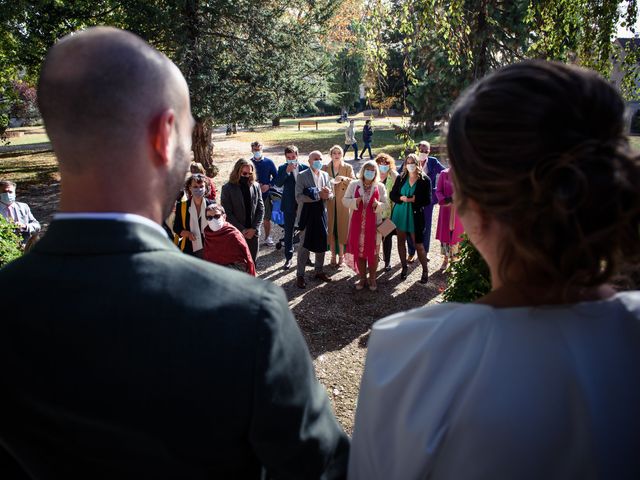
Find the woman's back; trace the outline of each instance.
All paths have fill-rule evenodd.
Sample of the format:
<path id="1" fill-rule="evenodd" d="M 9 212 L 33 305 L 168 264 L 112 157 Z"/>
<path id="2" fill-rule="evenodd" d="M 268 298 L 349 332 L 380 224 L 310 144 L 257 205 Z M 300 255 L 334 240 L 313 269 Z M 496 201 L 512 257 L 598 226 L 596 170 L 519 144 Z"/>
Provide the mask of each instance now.
<path id="1" fill-rule="evenodd" d="M 551 478 L 640 478 L 640 304 L 640 292 L 627 292 L 599 301 L 560 306 L 497 309 L 486 305 L 442 304 L 394 316 L 376 323 L 370 340 L 366 370 L 361 387 L 350 464 L 350 478 L 450 478 L 454 479 Z"/>

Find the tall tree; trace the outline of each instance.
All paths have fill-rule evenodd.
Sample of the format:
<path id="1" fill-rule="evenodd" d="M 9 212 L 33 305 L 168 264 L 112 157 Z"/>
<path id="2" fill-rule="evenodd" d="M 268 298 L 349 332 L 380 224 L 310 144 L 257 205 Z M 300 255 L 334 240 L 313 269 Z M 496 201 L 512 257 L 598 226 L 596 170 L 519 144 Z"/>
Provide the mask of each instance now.
<path id="1" fill-rule="evenodd" d="M 235 122 L 249 124 L 293 112 L 315 95 L 326 70 L 326 64 L 322 55 L 315 54 L 325 27 L 341 3 L 328 0 L 307 1 L 303 0 L 178 0 L 16 0 L 9 6 L 3 5 L 0 14 L 2 25 L 18 39 L 21 63 L 35 75 L 46 50 L 62 35 L 90 25 L 106 24 L 125 28 L 138 34 L 169 56 L 180 67 L 190 87 L 193 113 L 197 121 L 194 138 L 195 159 L 207 165 L 212 162 L 211 128 L 216 124 Z"/>

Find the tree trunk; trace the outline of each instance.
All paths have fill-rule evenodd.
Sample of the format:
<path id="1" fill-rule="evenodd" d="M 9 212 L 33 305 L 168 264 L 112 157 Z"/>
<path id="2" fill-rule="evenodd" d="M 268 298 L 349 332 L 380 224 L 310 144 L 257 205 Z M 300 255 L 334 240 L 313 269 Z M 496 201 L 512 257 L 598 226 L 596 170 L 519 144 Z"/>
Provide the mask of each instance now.
<path id="1" fill-rule="evenodd" d="M 276 117 L 272 119 L 272 127 L 280 127 L 280 117 Z"/>
<path id="2" fill-rule="evenodd" d="M 207 169 L 213 164 L 213 149 L 214 147 L 212 139 L 212 129 L 208 123 L 204 121 L 198 121 L 193 131 L 192 140 L 192 147 L 194 154 L 194 161 L 199 162 Z"/>

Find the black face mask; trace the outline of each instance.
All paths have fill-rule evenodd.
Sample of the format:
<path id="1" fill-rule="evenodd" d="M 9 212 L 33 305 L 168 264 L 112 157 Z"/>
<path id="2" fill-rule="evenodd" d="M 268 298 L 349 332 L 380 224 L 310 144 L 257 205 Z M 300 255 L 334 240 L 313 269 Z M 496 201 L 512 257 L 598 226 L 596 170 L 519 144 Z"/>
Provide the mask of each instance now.
<path id="1" fill-rule="evenodd" d="M 247 185 L 249 181 L 249 177 L 240 176 L 239 180 L 242 185 Z"/>

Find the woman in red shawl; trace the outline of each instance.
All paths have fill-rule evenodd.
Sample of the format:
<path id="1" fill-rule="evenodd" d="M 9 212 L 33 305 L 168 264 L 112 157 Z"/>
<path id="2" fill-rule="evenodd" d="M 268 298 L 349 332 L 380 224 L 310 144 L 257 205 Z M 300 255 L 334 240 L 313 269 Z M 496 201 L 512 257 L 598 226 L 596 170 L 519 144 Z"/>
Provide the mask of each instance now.
<path id="1" fill-rule="evenodd" d="M 206 213 L 207 225 L 204 230 L 205 241 L 203 258 L 208 261 L 231 268 L 243 271 L 251 275 L 256 276 L 255 266 L 245 239 L 241 232 L 235 227 L 226 221 L 226 217 L 224 209 L 221 205 L 213 204 L 207 208 Z"/>
<path id="2" fill-rule="evenodd" d="M 352 181 L 347 188 L 342 201 L 344 205 L 352 211 L 349 227 L 348 240 L 345 257 L 346 263 L 356 271 L 360 278 L 356 286 L 356 290 L 362 290 L 367 284 L 367 270 L 369 271 L 368 286 L 371 291 L 378 290 L 376 281 L 378 257 L 381 240 L 381 236 L 377 231 L 377 225 L 382 222 L 382 214 L 387 206 L 387 196 L 384 184 L 379 182 L 379 174 L 378 167 L 375 161 L 368 161 L 362 165 L 358 180 Z"/>

